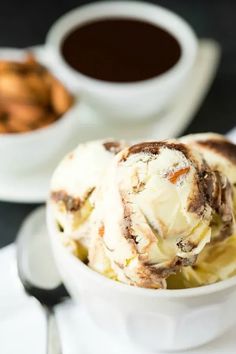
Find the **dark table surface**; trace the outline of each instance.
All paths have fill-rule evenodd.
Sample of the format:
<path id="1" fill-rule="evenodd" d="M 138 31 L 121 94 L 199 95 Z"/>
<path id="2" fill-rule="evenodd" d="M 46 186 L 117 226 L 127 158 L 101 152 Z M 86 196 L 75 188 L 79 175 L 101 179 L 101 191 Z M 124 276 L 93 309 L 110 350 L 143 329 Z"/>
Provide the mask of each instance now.
<path id="1" fill-rule="evenodd" d="M 199 37 L 208 37 L 213 38 L 219 42 L 222 48 L 222 58 L 219 70 L 214 83 L 206 99 L 192 122 L 184 133 L 207 131 L 213 131 L 225 133 L 235 125 L 236 97 L 236 1 L 230 0 L 177 0 L 168 0 L 162 1 L 154 1 L 175 11 L 186 19 L 193 27 Z M 47 32 L 52 23 L 60 16 L 67 11 L 89 1 L 69 0 L 40 0 L 36 1 L 28 0 L 4 0 L 0 2 L 0 46 L 19 47 L 25 47 L 43 43 Z M 28 204 L 21 204 L 0 202 L 0 247 L 11 243 L 15 238 L 18 229 L 24 218 L 36 205 Z"/>

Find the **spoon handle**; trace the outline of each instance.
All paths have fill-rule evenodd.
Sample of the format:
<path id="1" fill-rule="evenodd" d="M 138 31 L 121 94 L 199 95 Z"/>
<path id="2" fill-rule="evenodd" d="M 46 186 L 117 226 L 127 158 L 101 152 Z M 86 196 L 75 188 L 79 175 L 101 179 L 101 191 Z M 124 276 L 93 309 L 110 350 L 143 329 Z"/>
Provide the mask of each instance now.
<path id="1" fill-rule="evenodd" d="M 59 332 L 55 315 L 53 308 L 46 307 L 45 309 L 46 313 L 47 325 L 47 349 L 46 353 L 49 354 L 62 354 L 61 347 Z"/>

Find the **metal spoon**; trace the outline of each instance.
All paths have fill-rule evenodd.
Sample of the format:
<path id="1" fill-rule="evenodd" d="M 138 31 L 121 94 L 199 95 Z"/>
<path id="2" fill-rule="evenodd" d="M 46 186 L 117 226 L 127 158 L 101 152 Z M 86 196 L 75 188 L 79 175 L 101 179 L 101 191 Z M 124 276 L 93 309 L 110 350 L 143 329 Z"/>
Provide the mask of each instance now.
<path id="1" fill-rule="evenodd" d="M 43 207 L 38 208 L 29 215 L 21 228 L 16 240 L 17 248 L 17 264 L 19 277 L 26 292 L 39 301 L 46 314 L 47 324 L 47 354 L 61 354 L 61 347 L 59 335 L 54 312 L 54 306 L 63 301 L 68 295 L 67 291 L 62 283 L 53 258 L 50 242 L 45 223 L 45 208 Z"/>

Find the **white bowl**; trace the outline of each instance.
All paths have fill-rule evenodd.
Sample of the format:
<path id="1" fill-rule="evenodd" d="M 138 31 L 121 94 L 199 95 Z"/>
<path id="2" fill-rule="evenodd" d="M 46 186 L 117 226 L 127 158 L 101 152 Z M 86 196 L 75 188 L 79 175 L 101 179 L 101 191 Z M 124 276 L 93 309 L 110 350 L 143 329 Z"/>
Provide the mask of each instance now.
<path id="1" fill-rule="evenodd" d="M 109 118 L 137 120 L 151 117 L 165 108 L 170 102 L 185 80 L 193 65 L 196 56 L 197 44 L 196 38 L 192 30 L 186 22 L 175 14 L 161 7 L 143 2 L 129 1 L 110 1 L 91 4 L 75 9 L 64 15 L 52 26 L 47 36 L 46 45 L 54 58 L 54 65 L 60 73 L 62 77 L 75 92 L 79 92 L 86 102 L 93 106 L 102 116 Z M 66 63 L 61 53 L 61 45 L 64 38 L 72 29 L 89 21 L 105 17 L 125 17 L 139 19 L 155 24 L 165 29 L 176 37 L 181 46 L 182 54 L 179 60 L 173 67 L 163 74 L 148 80 L 141 81 L 136 83 L 114 83 L 97 80 L 86 76 L 75 70 Z"/>
<path id="2" fill-rule="evenodd" d="M 199 346 L 212 340 L 221 335 L 236 322 L 235 312 L 236 300 L 236 277 L 218 283 L 197 288 L 177 290 L 157 290 L 140 288 L 126 285 L 106 278 L 92 270 L 74 256 L 61 244 L 60 235 L 48 204 L 47 217 L 49 230 L 56 262 L 63 281 L 71 295 L 75 300 L 83 303 L 96 323 L 114 336 L 117 340 L 127 338 L 137 347 L 144 348 L 146 352 L 156 352 L 160 350 L 169 351 L 178 351 Z"/>
<path id="3" fill-rule="evenodd" d="M 46 127 L 36 130 L 24 133 L 4 134 L 0 134 L 0 176 L 5 178 L 14 174 L 18 175 L 20 178 L 33 171 L 42 171 L 44 168 L 58 159 L 58 153 L 62 150 L 64 154 L 65 147 L 75 130 L 78 129 L 78 122 L 79 118 L 77 114 L 78 109 L 78 105 L 75 103 L 73 107 L 66 112 L 60 119 Z M 21 60 L 28 50 L 1 48 L 0 53 L 0 58 L 10 60 Z M 31 49 L 37 57 L 40 48 L 35 47 Z"/>

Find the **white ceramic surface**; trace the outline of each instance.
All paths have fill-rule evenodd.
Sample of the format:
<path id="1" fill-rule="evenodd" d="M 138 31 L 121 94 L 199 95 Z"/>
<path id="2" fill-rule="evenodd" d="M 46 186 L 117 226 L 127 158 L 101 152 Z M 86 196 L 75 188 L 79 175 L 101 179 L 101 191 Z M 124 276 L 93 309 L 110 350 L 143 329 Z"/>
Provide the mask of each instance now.
<path id="1" fill-rule="evenodd" d="M 95 272 L 88 267 L 71 254 L 60 242 L 59 233 L 50 212 L 50 206 L 48 206 L 48 225 L 52 241 L 56 261 L 64 283 L 75 300 L 83 302 L 94 321 L 117 339 L 124 340 L 128 339 L 131 343 L 148 351 L 179 351 L 199 346 L 218 337 L 234 324 L 236 320 L 234 309 L 236 305 L 236 277 L 211 285 L 193 289 L 173 290 L 157 290 L 138 288 L 122 284 L 106 278 Z"/>
<path id="2" fill-rule="evenodd" d="M 46 44 L 55 57 L 55 61 L 63 78 L 74 88 L 75 92 L 80 92 L 82 98 L 96 109 L 103 118 L 115 118 L 121 120 L 137 120 L 149 118 L 161 111 L 170 103 L 176 93 L 184 82 L 192 67 L 195 59 L 197 48 L 197 43 L 196 38 L 192 30 L 186 22 L 177 15 L 161 7 L 143 2 L 129 1 L 106 1 L 87 5 L 73 10 L 61 17 L 52 27 L 47 35 Z M 74 28 L 89 21 L 105 17 L 123 17 L 136 18 L 156 24 L 167 30 L 175 36 L 181 45 L 182 53 L 180 60 L 169 70 L 165 73 L 157 77 L 147 80 L 134 83 L 111 83 L 98 80 L 88 77 L 76 71 L 68 65 L 61 55 L 60 46 L 66 34 Z"/>
<path id="3" fill-rule="evenodd" d="M 47 127 L 30 132 L 19 134 L 0 134 L 0 159 L 1 163 L 0 168 L 0 180 L 4 178 L 10 177 L 14 174 L 16 178 L 24 178 L 33 172 L 35 174 L 45 168 L 49 163 L 53 164 L 59 153 L 68 142 L 71 136 L 78 127 L 78 122 L 79 118 L 77 114 L 78 106 L 76 103 L 72 108 L 57 121 Z M 12 60 L 20 60 L 24 57 L 26 50 L 17 49 L 1 48 L 0 51 L 0 58 Z M 38 59 L 37 49 L 32 48 L 32 50 Z"/>

